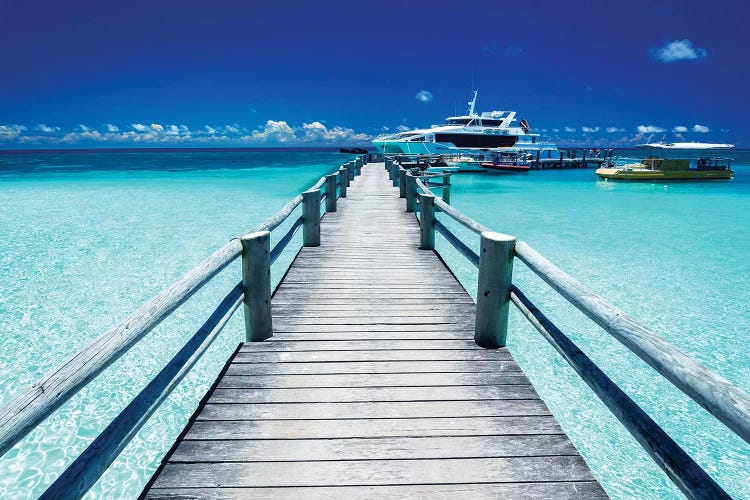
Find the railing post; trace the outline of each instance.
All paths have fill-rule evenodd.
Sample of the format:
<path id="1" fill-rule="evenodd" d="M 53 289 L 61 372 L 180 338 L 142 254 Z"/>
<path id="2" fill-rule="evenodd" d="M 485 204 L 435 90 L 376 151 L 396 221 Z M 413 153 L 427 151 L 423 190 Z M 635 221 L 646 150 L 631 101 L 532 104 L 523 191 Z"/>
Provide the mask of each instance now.
<path id="1" fill-rule="evenodd" d="M 385 158 L 384 156 L 384 167 L 386 171 L 390 171 L 390 167 L 393 161 L 392 158 L 386 156 Z"/>
<path id="2" fill-rule="evenodd" d="M 242 249 L 242 283 L 244 291 L 244 313 L 246 336 L 246 342 L 257 342 L 272 337 L 271 292 L 270 261 L 270 231 L 260 231 L 241 237 Z"/>
<path id="3" fill-rule="evenodd" d="M 368 164 L 369 158 L 369 153 L 366 153 L 361 157 L 362 165 L 363 166 Z"/>
<path id="4" fill-rule="evenodd" d="M 345 166 L 347 170 L 349 176 L 348 179 L 348 183 L 349 185 L 354 178 L 355 176 L 355 171 L 354 162 L 352 161 L 348 161 Z"/>
<path id="5" fill-rule="evenodd" d="M 355 175 L 361 175 L 361 171 L 363 166 L 364 166 L 363 157 L 359 156 L 355 161 Z"/>
<path id="6" fill-rule="evenodd" d="M 399 197 L 401 198 L 406 198 L 406 170 L 399 168 L 398 173 Z"/>
<path id="7" fill-rule="evenodd" d="M 347 198 L 348 174 L 344 166 L 340 167 L 338 175 L 339 179 L 340 197 L 343 198 Z"/>
<path id="8" fill-rule="evenodd" d="M 452 174 L 450 170 L 444 168 L 443 173 L 444 173 L 443 180 L 442 200 L 447 204 L 450 204 L 451 179 Z"/>
<path id="9" fill-rule="evenodd" d="M 400 178 L 399 176 L 399 172 L 401 169 L 400 165 L 394 165 L 392 168 L 392 172 L 393 172 L 391 176 L 392 182 L 392 186 L 395 187 L 399 185 Z"/>
<path id="10" fill-rule="evenodd" d="M 434 210 L 434 196 L 429 194 L 419 194 L 420 204 L 420 249 L 427 250 L 434 250 L 435 248 Z"/>
<path id="11" fill-rule="evenodd" d="M 326 207 L 326 212 L 337 212 L 337 175 L 335 174 L 325 175 Z"/>
<path id="12" fill-rule="evenodd" d="M 406 173 L 406 212 L 415 212 L 417 186 L 416 185 L 416 177 L 415 177 L 408 173 Z"/>
<path id="13" fill-rule="evenodd" d="M 315 247 L 320 246 L 320 202 L 321 194 L 319 189 L 314 189 L 302 193 L 303 199 L 302 203 L 303 205 L 302 211 L 303 225 L 303 246 L 308 247 Z"/>
<path id="14" fill-rule="evenodd" d="M 391 164 L 387 167 L 388 175 L 389 180 L 393 180 L 394 173 L 394 169 L 396 168 L 397 163 L 395 162 L 391 162 Z"/>
<path id="15" fill-rule="evenodd" d="M 511 236 L 493 232 L 486 231 L 481 234 L 480 261 L 478 283 L 475 328 L 475 342 L 482 347 L 489 348 L 504 347 L 506 343 L 509 308 L 509 294 L 512 281 L 512 271 L 514 254 L 515 238 Z"/>

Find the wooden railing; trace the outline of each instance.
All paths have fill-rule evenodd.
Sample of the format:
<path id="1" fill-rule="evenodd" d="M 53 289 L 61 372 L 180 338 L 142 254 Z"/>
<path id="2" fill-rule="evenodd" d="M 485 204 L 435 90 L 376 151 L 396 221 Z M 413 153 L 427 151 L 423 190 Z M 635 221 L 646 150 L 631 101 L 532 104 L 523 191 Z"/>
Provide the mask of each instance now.
<path id="1" fill-rule="evenodd" d="M 422 248 L 434 250 L 435 232 L 439 233 L 478 269 L 475 341 L 483 347 L 502 347 L 506 342 L 509 307 L 511 301 L 575 370 L 676 485 L 690 498 L 730 498 L 720 486 L 652 419 L 530 301 L 512 282 L 513 263 L 517 258 L 545 281 L 558 293 L 744 440 L 750 443 L 750 396 L 588 289 L 558 268 L 529 245 L 510 236 L 494 232 L 463 214 L 433 193 L 424 178 L 432 178 L 435 174 L 418 174 L 407 171 L 391 158 L 386 157 L 385 167 L 391 177 L 400 181 L 406 200 L 406 211 L 414 211 L 418 205 Z M 435 213 L 441 213 L 480 236 L 480 254 L 476 253 L 437 218 Z"/>
<path id="2" fill-rule="evenodd" d="M 47 490 L 41 498 L 80 498 L 93 485 L 208 348 L 235 311 L 244 303 L 247 342 L 262 340 L 272 335 L 270 266 L 290 243 L 298 229 L 303 227 L 303 246 L 320 246 L 320 206 L 325 199 L 325 212 L 336 212 L 337 198 L 346 196 L 349 184 L 367 162 L 366 156 L 359 156 L 337 169 L 336 173 L 323 177 L 308 190 L 294 198 L 277 213 L 241 237 L 232 239 L 201 263 L 63 364 L 52 371 L 0 408 L 0 456 L 4 454 L 152 330 L 234 260 L 242 256 L 242 281 L 229 292 L 208 319 L 169 362 Z M 269 248 L 271 232 L 280 226 L 302 204 L 302 214 L 279 240 L 273 249 Z"/>

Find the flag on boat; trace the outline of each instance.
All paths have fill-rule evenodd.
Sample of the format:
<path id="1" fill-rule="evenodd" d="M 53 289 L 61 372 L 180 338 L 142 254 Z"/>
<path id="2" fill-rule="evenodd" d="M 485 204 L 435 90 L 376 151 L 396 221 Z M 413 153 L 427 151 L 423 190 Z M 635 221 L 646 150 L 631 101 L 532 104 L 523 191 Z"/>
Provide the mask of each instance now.
<path id="1" fill-rule="evenodd" d="M 530 128 L 529 124 L 526 119 L 522 119 L 520 122 L 520 125 L 524 132 L 528 133 L 530 132 Z"/>

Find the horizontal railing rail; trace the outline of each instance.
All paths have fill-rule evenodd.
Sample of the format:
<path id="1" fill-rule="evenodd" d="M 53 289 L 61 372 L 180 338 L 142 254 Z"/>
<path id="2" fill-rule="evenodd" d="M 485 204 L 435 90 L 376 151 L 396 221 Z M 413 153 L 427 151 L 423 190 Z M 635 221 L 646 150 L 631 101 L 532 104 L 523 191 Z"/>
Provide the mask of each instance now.
<path id="1" fill-rule="evenodd" d="M 508 305 L 511 301 L 577 372 L 676 485 L 690 498 L 729 498 L 720 486 L 610 379 L 568 338 L 550 321 L 513 285 L 511 280 L 513 261 L 518 258 L 563 297 L 745 441 L 750 443 L 750 395 L 675 347 L 659 336 L 567 275 L 526 243 L 493 231 L 465 215 L 434 194 L 421 175 L 413 175 L 392 160 L 392 169 L 406 180 L 406 211 L 413 211 L 419 198 L 419 220 L 421 233 L 421 248 L 435 250 L 434 233 L 439 233 L 464 257 L 479 269 L 475 338 L 478 344 L 491 347 L 504 346 L 507 333 Z M 480 254 L 475 252 L 435 216 L 439 211 L 480 237 Z"/>
<path id="2" fill-rule="evenodd" d="M 320 242 L 320 204 L 325 200 L 325 212 L 335 212 L 337 198 L 345 196 L 345 188 L 367 161 L 366 156 L 358 156 L 333 173 L 321 178 L 308 190 L 292 199 L 278 212 L 241 237 L 232 239 L 202 262 L 64 363 L 47 374 L 0 408 L 0 457 L 4 454 L 79 391 L 115 362 L 139 341 L 237 258 L 242 257 L 243 281 L 229 293 L 206 322 L 161 371 L 44 494 L 49 498 L 77 498 L 83 496 L 109 466 L 154 411 L 202 355 L 241 303 L 245 304 L 246 339 L 251 342 L 271 337 L 270 304 L 270 264 L 276 261 L 302 226 L 303 230 L 303 246 L 318 246 Z M 268 247 L 270 232 L 282 225 L 299 205 L 303 205 L 303 215 L 295 220 L 271 251 Z"/>

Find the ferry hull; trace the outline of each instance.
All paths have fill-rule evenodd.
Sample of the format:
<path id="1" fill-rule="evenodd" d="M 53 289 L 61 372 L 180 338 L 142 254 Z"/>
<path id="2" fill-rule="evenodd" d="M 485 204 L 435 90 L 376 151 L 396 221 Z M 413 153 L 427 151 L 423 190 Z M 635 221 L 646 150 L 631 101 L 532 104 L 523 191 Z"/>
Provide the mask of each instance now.
<path id="1" fill-rule="evenodd" d="M 624 180 L 660 181 L 673 180 L 728 180 L 733 178 L 733 170 L 699 170 L 695 169 L 681 170 L 658 170 L 640 169 L 626 170 L 615 168 L 601 168 L 596 171 L 596 175 L 603 179 Z"/>

